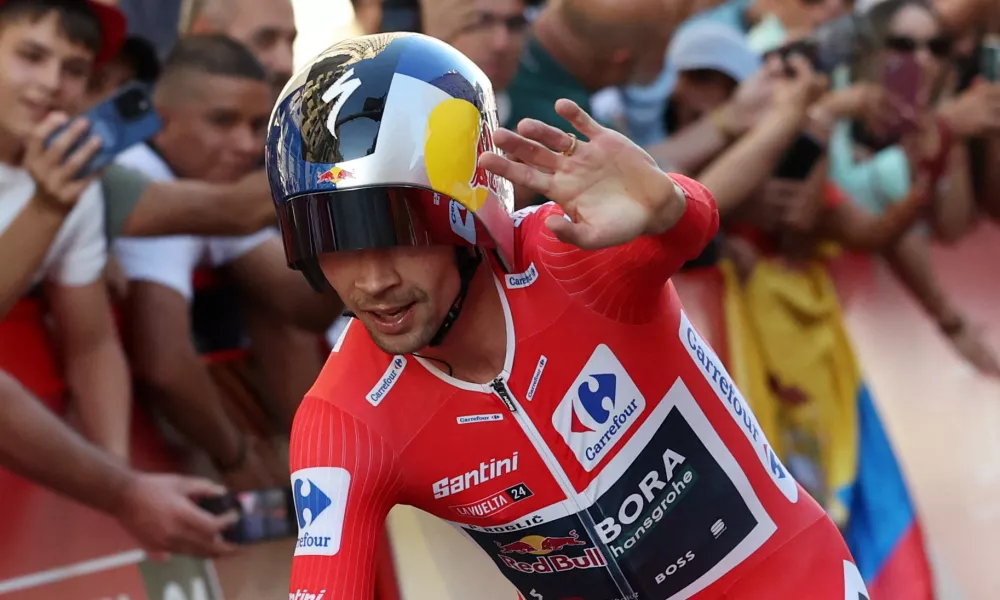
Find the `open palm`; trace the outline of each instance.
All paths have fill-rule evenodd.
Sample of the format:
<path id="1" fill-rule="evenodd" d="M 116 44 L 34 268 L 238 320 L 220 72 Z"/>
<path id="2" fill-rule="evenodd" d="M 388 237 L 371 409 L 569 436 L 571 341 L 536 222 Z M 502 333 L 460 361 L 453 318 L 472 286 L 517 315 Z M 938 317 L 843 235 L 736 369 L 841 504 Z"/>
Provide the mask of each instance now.
<path id="1" fill-rule="evenodd" d="M 598 249 L 627 243 L 646 232 L 653 217 L 654 208 L 672 185 L 649 155 L 623 135 L 600 125 L 574 102 L 564 99 L 556 103 L 556 112 L 590 140 L 577 140 L 561 130 L 533 119 L 523 119 L 515 132 L 502 128 L 495 133 L 494 140 L 505 156 L 490 152 L 483 153 L 479 163 L 485 168 L 517 184 L 525 186 L 559 204 L 569 218 L 551 217 L 545 223 L 559 239 L 585 249 Z"/>

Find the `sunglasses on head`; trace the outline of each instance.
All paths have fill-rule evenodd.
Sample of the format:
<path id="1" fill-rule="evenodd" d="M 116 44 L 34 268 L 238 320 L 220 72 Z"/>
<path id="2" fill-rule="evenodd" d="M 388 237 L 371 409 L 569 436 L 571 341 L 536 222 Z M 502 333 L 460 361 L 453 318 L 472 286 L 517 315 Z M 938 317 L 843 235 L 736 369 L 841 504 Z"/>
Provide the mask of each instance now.
<path id="1" fill-rule="evenodd" d="M 895 35 L 886 37 L 886 47 L 891 50 L 902 53 L 913 53 L 920 49 L 925 48 L 934 56 L 939 58 L 946 57 L 950 54 L 952 47 L 952 39 L 942 36 L 940 36 L 925 40 L 919 39 L 910 36 Z"/>

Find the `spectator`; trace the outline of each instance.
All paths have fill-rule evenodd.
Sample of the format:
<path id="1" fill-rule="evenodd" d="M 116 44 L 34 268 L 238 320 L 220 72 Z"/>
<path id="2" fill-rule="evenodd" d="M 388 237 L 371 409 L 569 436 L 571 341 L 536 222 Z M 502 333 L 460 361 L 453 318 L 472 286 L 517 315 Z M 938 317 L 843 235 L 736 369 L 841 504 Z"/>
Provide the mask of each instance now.
<path id="1" fill-rule="evenodd" d="M 194 502 L 200 498 L 224 494 L 225 489 L 206 480 L 175 475 L 149 474 L 131 470 L 119 460 L 104 453 L 82 439 L 41 405 L 25 388 L 5 373 L 0 372 L 0 400 L 4 404 L 0 416 L 0 465 L 115 518 L 149 550 L 175 552 L 205 556 L 218 556 L 231 553 L 235 548 L 220 540 L 222 531 L 234 523 L 237 515 L 233 513 L 215 516 L 200 509 Z"/>
<path id="2" fill-rule="evenodd" d="M 939 78 L 943 60 L 948 54 L 949 41 L 940 35 L 942 30 L 929 5 L 919 0 L 888 0 L 873 8 L 869 18 L 878 37 L 882 39 L 890 52 L 899 52 L 903 45 L 919 54 L 923 84 L 923 122 L 944 123 L 949 135 L 960 140 L 1000 130 L 1000 85 L 984 85 L 970 89 L 954 100 L 934 109 L 928 106 L 931 85 Z M 929 244 L 923 231 L 913 230 L 885 251 L 884 255 L 895 274 L 916 297 L 958 353 L 982 372 L 1000 375 L 1000 364 L 982 338 L 977 328 L 970 325 L 935 275 L 930 265 Z M 882 148 L 860 148 L 870 157 L 856 160 L 859 150 L 852 139 L 852 121 L 843 118 L 835 128 L 830 143 L 830 177 L 868 211 L 881 212 L 892 203 L 910 197 L 915 162 L 901 144 L 891 144 Z M 846 102 L 847 117 L 857 119 L 879 103 L 859 99 L 855 103 Z M 936 172 L 932 182 L 935 193 L 948 161 L 944 158 L 939 165 L 916 166 L 922 168 L 934 167 Z M 862 66 L 879 73 L 880 60 L 859 62 L 852 70 L 863 79 Z M 938 201 L 938 206 L 955 200 L 941 196 Z M 932 44 L 939 56 L 929 51 Z M 962 162 L 960 154 L 951 158 Z M 875 75 L 868 71 L 868 80 Z"/>
<path id="3" fill-rule="evenodd" d="M 293 68 L 293 45 L 297 35 L 292 4 L 290 0 L 185 0 L 179 29 L 181 37 L 191 35 L 223 33 L 244 44 L 268 70 L 278 91 L 291 79 Z"/>
<path id="4" fill-rule="evenodd" d="M 127 459 L 131 393 L 126 363 L 113 323 L 103 273 L 107 257 L 101 192 L 92 177 L 77 179 L 78 170 L 100 145 L 93 137 L 65 158 L 69 146 L 84 134 L 86 124 L 76 121 L 46 149 L 45 142 L 83 103 L 90 71 L 96 59 L 113 56 L 124 34 L 124 22 L 117 10 L 96 4 L 65 0 L 11 0 L 0 4 L 0 140 L 0 176 L 4 198 L 0 219 L 3 229 L 16 228 L 5 243 L 25 240 L 17 229 L 24 215 L 56 223 L 53 243 L 47 248 L 36 248 L 43 257 L 6 253 L 5 267 L 16 256 L 31 264 L 31 269 L 13 277 L 17 290 L 33 287 L 43 296 L 61 352 L 63 377 L 86 436 L 119 459 Z M 19 357 L 14 344 L 4 343 L 3 363 L 17 377 L 31 377 L 33 357 Z M 44 331 L 45 323 L 37 316 L 30 327 Z"/>
<path id="5" fill-rule="evenodd" d="M 245 45 L 268 70 L 273 79 L 273 99 L 291 77 L 293 43 L 296 36 L 293 7 L 290 0 L 196 0 L 187 4 L 181 27 L 182 39 L 188 35 L 223 34 Z M 252 350 L 257 363 L 261 366 L 275 416 L 290 430 L 292 414 L 323 365 L 314 327 L 294 327 L 301 323 L 295 318 L 276 320 L 266 310 L 274 301 L 272 292 L 246 298 L 257 305 L 244 314 L 244 324 L 253 342 Z M 284 254 L 275 236 L 259 254 L 271 256 L 276 266 L 282 264 Z M 282 272 L 274 282 L 266 279 L 272 271 L 261 269 L 250 278 L 261 283 L 259 290 L 265 290 L 280 284 Z M 328 325 L 332 320 L 326 316 L 333 313 L 319 307 L 321 322 Z M 229 18 L 228 14 L 234 10 L 240 16 L 235 19 Z M 338 307 L 335 301 L 328 305 L 331 311 Z M 311 301 L 323 300 L 318 296 Z"/>
<path id="6" fill-rule="evenodd" d="M 490 80 L 496 93 L 500 122 L 507 122 L 511 112 L 510 100 L 506 91 L 517 70 L 528 24 L 525 14 L 525 0 L 425 0 L 422 6 L 425 33 L 447 42 L 462 52 L 481 68 Z"/>
<path id="7" fill-rule="evenodd" d="M 644 79 L 660 70 L 670 33 L 669 10 L 661 0 L 630 0 L 626 2 L 605 0 L 580 0 L 573 2 L 556 2 L 545 5 L 533 24 L 518 71 L 510 86 L 511 114 L 506 124 L 513 126 L 523 118 L 531 117 L 568 131 L 572 130 L 571 126 L 554 112 L 555 99 L 566 98 L 573 100 L 589 113 L 591 95 L 601 89 Z"/>
<path id="8" fill-rule="evenodd" d="M 158 238 L 122 238 L 116 244 L 116 254 L 131 284 L 128 318 L 130 349 L 137 378 L 174 425 L 207 452 L 235 486 L 247 486 L 263 469 L 253 448 L 223 410 L 225 405 L 194 345 L 189 305 L 193 296 L 192 279 L 196 267 L 206 261 L 214 267 L 231 266 L 234 272 L 247 274 L 268 261 L 259 256 L 281 251 L 280 247 L 268 244 L 276 235 L 269 229 L 242 238 L 181 236 Z M 119 157 L 119 161 L 159 180 L 170 180 L 178 175 L 215 182 L 234 182 L 260 163 L 267 120 L 272 106 L 270 80 L 266 70 L 243 45 L 223 36 L 196 36 L 182 39 L 169 58 L 155 92 L 154 103 L 164 122 L 164 128 L 149 144 L 136 146 Z M 286 286 L 291 290 L 304 287 L 291 282 Z M 295 273 L 285 268 L 290 278 Z"/>

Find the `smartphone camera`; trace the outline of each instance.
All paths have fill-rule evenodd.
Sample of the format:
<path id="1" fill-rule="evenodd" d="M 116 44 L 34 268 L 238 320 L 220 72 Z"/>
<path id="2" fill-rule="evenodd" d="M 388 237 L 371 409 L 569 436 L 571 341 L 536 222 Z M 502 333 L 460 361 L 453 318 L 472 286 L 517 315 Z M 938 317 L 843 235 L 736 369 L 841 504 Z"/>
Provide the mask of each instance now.
<path id="1" fill-rule="evenodd" d="M 152 108 L 148 94 L 143 90 L 138 88 L 134 88 L 126 91 L 115 98 L 114 103 L 116 110 L 123 120 L 128 121 L 134 121 L 140 118 L 149 112 Z"/>

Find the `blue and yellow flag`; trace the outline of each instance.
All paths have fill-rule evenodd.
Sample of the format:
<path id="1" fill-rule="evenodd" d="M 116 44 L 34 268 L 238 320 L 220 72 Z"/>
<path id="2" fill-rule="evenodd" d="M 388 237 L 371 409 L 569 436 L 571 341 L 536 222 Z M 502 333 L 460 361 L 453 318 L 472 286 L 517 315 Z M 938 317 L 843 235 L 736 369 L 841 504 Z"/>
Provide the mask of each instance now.
<path id="1" fill-rule="evenodd" d="M 932 579 L 916 514 L 899 466 L 850 343 L 834 284 L 825 265 L 817 261 L 795 270 L 779 260 L 762 258 L 746 282 L 739 281 L 731 264 L 723 264 L 725 320 L 731 373 L 752 405 L 764 431 L 793 475 L 826 509 L 840 527 L 874 599 L 881 600 L 921 600 L 934 598 Z"/>

